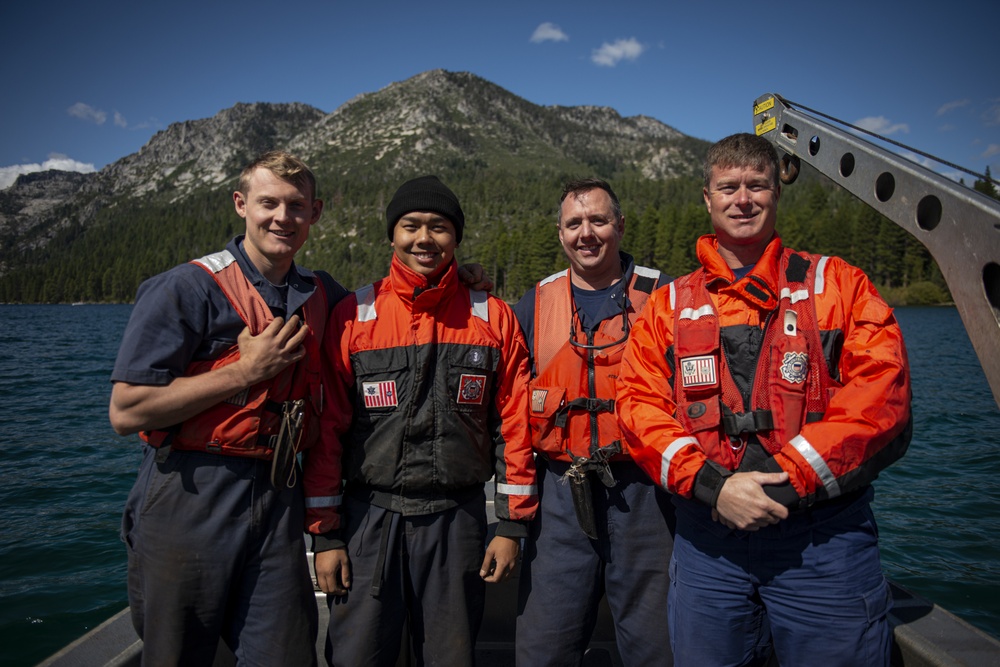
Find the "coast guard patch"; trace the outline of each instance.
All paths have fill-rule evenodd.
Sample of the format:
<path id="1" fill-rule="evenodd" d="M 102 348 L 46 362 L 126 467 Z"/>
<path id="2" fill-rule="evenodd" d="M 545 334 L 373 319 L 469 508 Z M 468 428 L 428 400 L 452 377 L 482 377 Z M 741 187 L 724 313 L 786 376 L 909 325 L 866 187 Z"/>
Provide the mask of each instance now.
<path id="1" fill-rule="evenodd" d="M 531 397 L 531 411 L 539 413 L 544 412 L 545 400 L 547 396 L 548 390 L 540 389 L 533 389 Z"/>
<path id="2" fill-rule="evenodd" d="M 482 404 L 484 399 L 486 376 L 480 375 L 462 374 L 460 380 L 460 385 L 457 398 L 458 404 Z"/>
<path id="3" fill-rule="evenodd" d="M 680 360 L 682 386 L 686 388 L 691 387 L 715 385 L 717 381 L 715 356 L 710 355 L 684 358 Z"/>
<path id="4" fill-rule="evenodd" d="M 398 407 L 398 401 L 395 382 L 391 380 L 390 381 L 368 382 L 362 382 L 362 391 L 366 408 Z"/>
<path id="5" fill-rule="evenodd" d="M 791 383 L 798 384 L 804 382 L 807 376 L 808 370 L 808 357 L 806 353 L 786 352 L 783 357 L 782 364 L 780 370 L 782 378 Z"/>

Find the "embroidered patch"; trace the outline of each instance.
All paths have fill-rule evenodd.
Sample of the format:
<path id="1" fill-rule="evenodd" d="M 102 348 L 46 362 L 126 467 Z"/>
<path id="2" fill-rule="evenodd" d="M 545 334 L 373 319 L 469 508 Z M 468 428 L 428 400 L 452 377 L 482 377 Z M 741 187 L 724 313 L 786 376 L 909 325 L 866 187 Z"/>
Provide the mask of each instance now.
<path id="1" fill-rule="evenodd" d="M 535 389 L 532 391 L 531 402 L 531 411 L 539 413 L 544 412 L 544 406 L 548 391 L 543 389 Z"/>
<path id="2" fill-rule="evenodd" d="M 808 357 L 806 353 L 786 352 L 783 357 L 782 365 L 780 369 L 782 378 L 787 381 L 796 384 L 802 383 L 806 379 L 808 372 Z"/>
<path id="3" fill-rule="evenodd" d="M 362 390 L 364 397 L 365 407 L 370 408 L 397 407 L 398 405 L 395 382 L 391 380 L 390 381 L 370 382 L 362 382 Z"/>
<path id="4" fill-rule="evenodd" d="M 482 404 L 484 399 L 486 376 L 480 375 L 462 374 L 460 380 L 460 385 L 457 398 L 458 404 Z"/>
<path id="5" fill-rule="evenodd" d="M 708 355 L 706 356 L 683 358 L 680 363 L 683 387 L 688 387 L 707 386 L 716 384 L 717 380 L 716 373 L 716 365 L 714 356 Z"/>
<path id="6" fill-rule="evenodd" d="M 484 356 L 480 350 L 474 349 L 467 352 L 467 361 L 469 364 L 478 365 L 482 363 Z"/>

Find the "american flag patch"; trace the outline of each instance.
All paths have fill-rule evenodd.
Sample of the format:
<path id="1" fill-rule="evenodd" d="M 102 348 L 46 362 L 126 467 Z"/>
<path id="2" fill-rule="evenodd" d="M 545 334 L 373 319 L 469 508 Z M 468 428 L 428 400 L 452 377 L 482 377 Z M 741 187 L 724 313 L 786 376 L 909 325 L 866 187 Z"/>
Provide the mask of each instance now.
<path id="1" fill-rule="evenodd" d="M 362 382 L 362 389 L 366 408 L 398 407 L 395 381 L 391 381 L 371 382 Z"/>
<path id="2" fill-rule="evenodd" d="M 242 407 L 246 405 L 249 395 L 249 388 L 245 388 L 224 401 L 223 402 Z"/>
<path id="3" fill-rule="evenodd" d="M 682 381 L 682 386 L 686 388 L 691 387 L 715 385 L 717 381 L 716 376 L 716 366 L 714 356 L 709 355 L 705 356 L 684 358 L 680 361 Z"/>
<path id="4" fill-rule="evenodd" d="M 460 378 L 460 385 L 457 400 L 458 404 L 482 404 L 484 399 L 486 376 L 480 375 L 462 374 Z"/>
<path id="5" fill-rule="evenodd" d="M 531 403 L 531 411 L 540 413 L 544 411 L 545 400 L 547 396 L 548 390 L 538 389 L 532 390 Z"/>

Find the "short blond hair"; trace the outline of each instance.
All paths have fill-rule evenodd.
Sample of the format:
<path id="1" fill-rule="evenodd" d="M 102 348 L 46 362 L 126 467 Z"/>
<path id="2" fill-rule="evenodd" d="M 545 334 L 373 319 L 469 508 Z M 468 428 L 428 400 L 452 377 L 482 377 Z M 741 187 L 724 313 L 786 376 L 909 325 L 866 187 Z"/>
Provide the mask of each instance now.
<path id="1" fill-rule="evenodd" d="M 279 178 L 290 182 L 301 189 L 308 188 L 314 201 L 317 196 L 316 178 L 311 170 L 303 161 L 287 152 L 278 150 L 273 150 L 261 154 L 245 167 L 241 173 L 239 181 L 239 190 L 246 198 L 250 188 L 250 182 L 256 169 L 266 169 Z"/>

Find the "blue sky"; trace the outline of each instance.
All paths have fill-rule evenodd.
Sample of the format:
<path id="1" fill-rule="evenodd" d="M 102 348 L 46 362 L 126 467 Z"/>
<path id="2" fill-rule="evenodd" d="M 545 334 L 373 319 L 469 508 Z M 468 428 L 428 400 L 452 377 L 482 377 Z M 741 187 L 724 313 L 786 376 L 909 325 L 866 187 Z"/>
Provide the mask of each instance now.
<path id="1" fill-rule="evenodd" d="M 771 91 L 980 173 L 1000 174 L 1000 77 L 997 73 L 996 29 L 1000 24 L 1000 1 L 953 0 L 947 3 L 869 1 L 757 3 L 718 0 L 714 2 L 615 2 L 522 0 L 418 3 L 374 0 L 281 2 L 213 0 L 154 3 L 98 0 L 87 3 L 8 2 L 0 13 L 0 187 L 7 187 L 18 173 L 52 167 L 91 172 L 139 150 L 156 132 L 173 123 L 210 117 L 238 102 L 302 102 L 330 112 L 357 95 L 435 68 L 472 72 L 538 105 L 607 105 L 625 116 L 649 115 L 689 135 L 708 140 L 751 129 L 753 100 Z"/>

